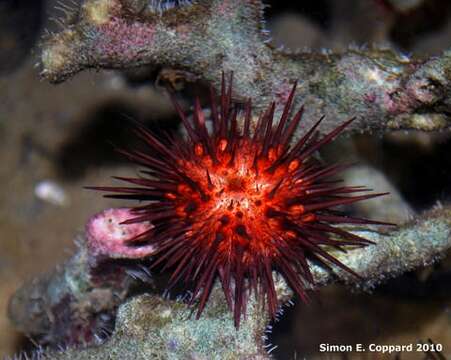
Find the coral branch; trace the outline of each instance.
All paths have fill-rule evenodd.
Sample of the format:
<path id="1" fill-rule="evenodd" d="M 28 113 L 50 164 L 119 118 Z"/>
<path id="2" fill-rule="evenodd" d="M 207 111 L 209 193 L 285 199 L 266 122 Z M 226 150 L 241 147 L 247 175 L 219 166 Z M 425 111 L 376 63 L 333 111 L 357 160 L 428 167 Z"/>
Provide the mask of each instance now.
<path id="1" fill-rule="evenodd" d="M 60 82 L 82 70 L 90 68 L 108 68 L 123 69 L 144 65 L 182 70 L 201 80 L 206 80 L 218 86 L 221 71 L 234 71 L 236 83 L 234 97 L 243 100 L 249 97 L 255 100 L 255 107 L 261 110 L 274 98 L 282 105 L 286 99 L 293 81 L 300 80 L 297 99 L 308 104 L 303 130 L 312 126 L 314 121 L 324 114 L 328 115 L 322 127 L 323 132 L 330 131 L 351 114 L 358 118 L 348 130 L 386 130 L 402 128 L 435 130 L 447 127 L 451 103 L 448 94 L 450 87 L 451 54 L 447 51 L 440 57 L 427 60 L 415 60 L 386 49 L 350 49 L 342 54 L 314 53 L 289 54 L 272 49 L 262 28 L 262 3 L 257 0 L 200 0 L 166 9 L 157 8 L 146 1 L 128 0 L 86 0 L 63 31 L 44 41 L 42 55 L 42 76 L 53 82 Z"/>
<path id="2" fill-rule="evenodd" d="M 375 242 L 375 246 L 359 249 L 355 249 L 348 253 L 335 254 L 335 256 L 346 265 L 355 270 L 365 281 L 365 286 L 371 287 L 387 279 L 392 278 L 404 272 L 430 264 L 444 256 L 451 247 L 451 207 L 444 207 L 426 212 L 419 217 L 391 232 L 385 234 L 364 230 L 355 233 Z M 334 280 L 334 276 L 329 272 L 315 265 L 313 271 L 315 280 L 317 285 L 324 285 Z M 354 284 L 356 280 L 341 270 L 336 270 L 336 274 L 343 281 Z"/>
<path id="3" fill-rule="evenodd" d="M 250 302 L 247 320 L 243 321 L 241 328 L 237 331 L 221 295 L 222 291 L 217 288 L 212 293 L 212 299 L 207 306 L 204 316 L 197 321 L 189 309 L 180 301 L 163 300 L 161 297 L 146 295 L 133 299 L 121 306 L 118 315 L 115 333 L 108 342 L 99 347 L 82 350 L 76 349 L 71 349 L 58 353 L 49 353 L 44 359 L 62 360 L 67 359 L 74 360 L 107 359 L 138 359 L 257 359 L 262 360 L 269 359 L 268 351 L 273 347 L 266 343 L 264 334 L 267 327 L 267 318 L 255 301 Z M 283 281 L 279 280 L 278 285 L 282 285 Z M 289 293 L 285 293 L 286 299 Z"/>
<path id="4" fill-rule="evenodd" d="M 79 250 L 72 258 L 53 272 L 34 279 L 19 289 L 10 301 L 9 316 L 19 330 L 37 339 L 40 344 L 72 346 L 100 341 L 112 328 L 117 308 L 127 297 L 134 287 L 143 281 L 151 283 L 150 278 L 145 269 L 137 263 L 127 263 L 127 259 L 141 258 L 150 254 L 152 249 L 145 246 L 136 249 L 125 245 L 128 239 L 148 228 L 145 223 L 129 225 L 120 225 L 120 223 L 131 216 L 128 209 L 111 209 L 100 213 L 92 217 L 87 224 L 85 236 L 78 242 Z M 110 259 L 117 259 L 114 263 Z"/>

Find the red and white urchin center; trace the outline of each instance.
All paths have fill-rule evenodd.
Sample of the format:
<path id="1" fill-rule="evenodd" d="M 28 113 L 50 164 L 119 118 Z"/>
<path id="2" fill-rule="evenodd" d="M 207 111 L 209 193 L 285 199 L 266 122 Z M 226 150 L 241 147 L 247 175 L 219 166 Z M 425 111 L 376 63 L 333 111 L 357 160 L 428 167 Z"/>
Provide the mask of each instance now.
<path id="1" fill-rule="evenodd" d="M 224 245 L 218 248 L 230 251 L 231 247 L 240 245 L 247 251 L 257 252 L 266 256 L 274 253 L 273 239 L 281 236 L 289 238 L 290 232 L 286 232 L 282 235 L 283 225 L 278 217 L 271 216 L 271 212 L 283 211 L 287 214 L 296 215 L 301 207 L 297 205 L 286 208 L 285 201 L 299 193 L 301 186 L 290 178 L 289 173 L 299 169 L 299 162 L 295 160 L 286 165 L 281 165 L 274 171 L 267 171 L 276 159 L 276 149 L 271 149 L 266 157 L 255 160 L 260 148 L 246 140 L 241 140 L 238 149 L 231 162 L 231 154 L 224 150 L 224 144 L 219 143 L 217 150 L 217 164 L 213 163 L 212 159 L 203 151 L 201 145 L 196 145 L 195 150 L 197 157 L 195 161 L 185 161 L 181 164 L 186 174 L 198 184 L 204 197 L 199 196 L 198 192 L 184 185 L 179 186 L 179 192 L 183 197 L 179 199 L 178 214 L 182 217 L 196 216 L 195 227 L 207 227 L 210 233 L 208 242 L 212 242 L 214 237 L 220 234 L 223 238 Z"/>

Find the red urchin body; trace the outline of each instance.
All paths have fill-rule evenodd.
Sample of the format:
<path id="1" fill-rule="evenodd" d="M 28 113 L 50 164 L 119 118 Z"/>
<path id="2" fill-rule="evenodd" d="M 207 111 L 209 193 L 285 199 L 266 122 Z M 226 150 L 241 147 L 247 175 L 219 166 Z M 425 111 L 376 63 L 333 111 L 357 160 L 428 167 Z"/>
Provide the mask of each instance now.
<path id="1" fill-rule="evenodd" d="M 101 187 L 95 189 L 119 193 L 110 197 L 146 200 L 150 202 L 132 210 L 137 216 L 125 223 L 150 222 L 155 226 L 141 237 L 148 243 L 156 244 L 155 264 L 163 263 L 172 269 L 170 286 L 181 280 L 195 283 L 193 299 L 199 300 L 198 317 L 204 308 L 215 279 L 219 278 L 238 328 L 250 292 L 261 294 L 272 317 L 276 314 L 278 303 L 272 272 L 276 269 L 303 300 L 307 300 L 305 283 L 314 283 L 307 260 L 315 260 L 328 267 L 334 264 L 352 273 L 352 271 L 328 253 L 325 247 L 332 247 L 343 250 L 345 246 L 365 246 L 371 242 L 335 226 L 341 223 L 361 224 L 376 223 L 368 220 L 348 217 L 332 208 L 381 195 L 379 194 L 354 195 L 368 189 L 340 185 L 332 178 L 343 169 L 342 165 L 323 166 L 311 156 L 323 145 L 328 143 L 348 125 L 350 120 L 319 140 L 316 129 L 320 121 L 292 146 L 290 142 L 302 116 L 302 109 L 290 120 L 289 116 L 295 90 L 294 86 L 278 124 L 273 126 L 274 104 L 262 115 L 256 125 L 252 127 L 250 102 L 241 112 L 231 102 L 231 85 L 225 91 L 224 80 L 219 109 L 213 93 L 211 107 L 212 130 L 207 130 L 204 114 L 197 100 L 192 124 L 175 104 L 188 134 L 188 140 L 178 139 L 167 145 L 146 130 L 140 129 L 137 134 L 144 139 L 149 148 L 148 152 L 122 152 L 134 162 L 146 168 L 143 178 L 119 178 L 140 187 Z"/>

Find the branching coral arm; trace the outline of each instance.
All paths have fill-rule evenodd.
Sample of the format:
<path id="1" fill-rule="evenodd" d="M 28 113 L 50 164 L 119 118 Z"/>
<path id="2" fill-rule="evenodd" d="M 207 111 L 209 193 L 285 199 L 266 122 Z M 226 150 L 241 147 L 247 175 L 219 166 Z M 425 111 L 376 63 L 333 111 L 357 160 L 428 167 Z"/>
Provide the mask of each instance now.
<path id="1" fill-rule="evenodd" d="M 298 101 L 309 104 L 302 130 L 310 128 L 321 115 L 328 114 L 321 131 L 327 132 L 334 128 L 352 113 L 357 119 L 347 131 L 387 131 L 400 128 L 435 130 L 449 126 L 448 115 L 451 105 L 448 93 L 450 88 L 451 53 L 446 52 L 440 57 L 425 60 L 413 59 L 386 49 L 352 49 L 340 54 L 307 52 L 296 54 L 281 52 L 271 46 L 263 29 L 263 4 L 257 0 L 198 0 L 167 9 L 156 9 L 151 2 L 136 0 L 87 0 L 68 17 L 66 28 L 42 42 L 42 76 L 52 82 L 61 82 L 82 70 L 106 68 L 125 69 L 143 65 L 150 65 L 156 68 L 165 67 L 188 72 L 198 79 L 213 83 L 218 88 L 221 71 L 235 72 L 235 99 L 253 98 L 256 109 L 264 109 L 274 98 L 282 105 L 290 93 L 292 82 L 299 80 Z"/>

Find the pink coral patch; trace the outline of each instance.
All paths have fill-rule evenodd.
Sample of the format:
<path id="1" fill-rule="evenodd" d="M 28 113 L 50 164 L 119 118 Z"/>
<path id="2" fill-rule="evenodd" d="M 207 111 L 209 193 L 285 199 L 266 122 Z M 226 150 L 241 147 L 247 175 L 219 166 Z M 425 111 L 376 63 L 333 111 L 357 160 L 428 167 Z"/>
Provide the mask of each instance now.
<path id="1" fill-rule="evenodd" d="M 149 245 L 145 245 L 137 247 L 130 246 L 129 241 L 144 233 L 152 228 L 151 224 L 147 222 L 143 222 L 134 224 L 120 224 L 125 221 L 135 217 L 128 208 L 115 208 L 103 211 L 91 217 L 86 226 L 86 233 L 88 246 L 93 256 L 104 256 L 112 258 L 142 258 L 151 255 L 154 251 L 154 247 Z"/>
<path id="2" fill-rule="evenodd" d="M 147 23 L 133 22 L 130 23 L 116 17 L 112 17 L 107 23 L 99 27 L 99 31 L 103 34 L 97 38 L 101 39 L 101 41 L 97 46 L 98 51 L 106 58 L 115 57 L 119 56 L 128 60 L 131 61 L 137 57 L 141 52 L 146 50 L 154 41 L 155 27 Z"/>

